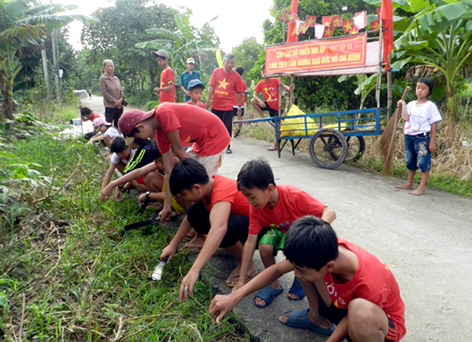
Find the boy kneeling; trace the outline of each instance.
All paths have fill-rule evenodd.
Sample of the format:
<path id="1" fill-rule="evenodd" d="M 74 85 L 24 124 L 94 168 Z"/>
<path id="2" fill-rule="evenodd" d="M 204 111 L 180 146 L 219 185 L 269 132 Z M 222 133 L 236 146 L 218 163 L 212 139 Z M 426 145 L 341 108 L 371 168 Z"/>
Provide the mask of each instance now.
<path id="1" fill-rule="evenodd" d="M 293 223 L 287 234 L 283 251 L 287 259 L 265 270 L 243 287 L 227 296 L 218 295 L 211 301 L 210 314 L 218 315 L 217 323 L 245 296 L 269 283 L 284 273 L 294 270 L 296 277 L 301 279 L 309 303 L 310 309 L 288 312 L 278 319 L 283 323 L 292 327 L 309 329 L 323 335 L 331 335 L 326 342 L 342 341 L 346 338 L 351 341 L 380 341 L 397 342 L 406 334 L 404 319 L 404 304 L 400 296 L 400 291 L 394 276 L 385 264 L 367 251 L 347 241 L 338 238 L 330 225 L 322 220 L 311 216 L 306 216 Z"/>
<path id="2" fill-rule="evenodd" d="M 249 221 L 249 205 L 245 198 L 237 188 L 236 180 L 217 175 L 210 178 L 204 166 L 197 161 L 189 158 L 185 158 L 173 168 L 169 181 L 171 193 L 177 197 L 182 197 L 185 201 L 194 203 L 189 209 L 173 239 L 163 251 L 160 258 L 168 257 L 169 261 L 175 255 L 178 245 L 187 235 L 193 227 L 198 234 L 208 234 L 201 250 L 193 265 L 182 281 L 179 296 L 179 300 L 187 300 L 188 294 L 193 295 L 193 287 L 197 280 L 201 270 L 205 264 L 213 255 L 219 247 L 225 248 L 236 258 L 238 265 L 231 275 L 227 282 L 230 286 L 233 276 L 239 278 L 240 266 L 242 256 L 243 244 L 247 240 Z M 255 265 L 251 261 L 248 268 L 247 276 L 243 278 L 243 283 L 256 275 Z"/>

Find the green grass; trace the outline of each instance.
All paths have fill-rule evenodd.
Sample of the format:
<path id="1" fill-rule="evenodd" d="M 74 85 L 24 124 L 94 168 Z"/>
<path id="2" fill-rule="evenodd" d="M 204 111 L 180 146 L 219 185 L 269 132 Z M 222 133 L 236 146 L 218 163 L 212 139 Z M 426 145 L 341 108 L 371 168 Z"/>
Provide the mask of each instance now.
<path id="1" fill-rule="evenodd" d="M 211 279 L 203 277 L 195 285 L 195 298 L 185 302 L 178 302 L 178 292 L 182 276 L 192 266 L 184 254 L 179 254 L 165 267 L 163 280 L 159 283 L 147 280 L 162 250 L 171 239 L 177 223 L 163 225 L 122 234 L 124 225 L 147 218 L 152 212 L 137 215 L 136 199 L 127 198 L 121 203 L 109 202 L 104 204 L 97 199 L 102 177 L 108 166 L 96 148 L 78 141 L 59 139 L 51 126 L 40 128 L 34 125 L 16 125 L 12 132 L 2 132 L 0 167 L 0 197 L 7 205 L 0 208 L 0 336 L 6 341 L 102 341 L 115 339 L 122 341 L 248 341 L 249 337 L 240 332 L 237 325 L 224 321 L 217 326 L 208 312 L 209 301 L 214 294 Z"/>

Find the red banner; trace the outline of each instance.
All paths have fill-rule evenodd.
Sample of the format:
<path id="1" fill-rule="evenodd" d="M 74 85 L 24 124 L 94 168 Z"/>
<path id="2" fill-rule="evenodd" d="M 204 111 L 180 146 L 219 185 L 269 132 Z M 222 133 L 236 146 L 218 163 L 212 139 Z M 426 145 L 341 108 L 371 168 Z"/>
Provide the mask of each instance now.
<path id="1" fill-rule="evenodd" d="M 359 35 L 318 41 L 307 41 L 286 45 L 273 46 L 266 48 L 266 60 L 265 64 L 267 73 L 271 74 L 308 71 L 364 66 L 366 62 L 366 51 L 367 33 Z"/>

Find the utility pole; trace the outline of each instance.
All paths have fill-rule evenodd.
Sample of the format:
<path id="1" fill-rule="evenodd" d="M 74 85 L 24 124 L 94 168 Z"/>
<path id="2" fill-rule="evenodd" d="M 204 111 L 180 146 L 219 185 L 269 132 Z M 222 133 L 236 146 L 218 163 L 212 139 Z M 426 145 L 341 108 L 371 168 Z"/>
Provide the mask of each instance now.
<path id="1" fill-rule="evenodd" d="M 41 52 L 43 68 L 44 78 L 46 87 L 47 97 L 48 99 L 50 96 L 50 89 L 49 76 L 46 51 L 45 45 L 45 41 L 43 40 L 42 40 L 41 45 Z"/>
<path id="2" fill-rule="evenodd" d="M 55 82 L 56 96 L 56 100 L 58 103 L 62 100 L 61 99 L 60 80 L 58 63 L 58 59 L 57 38 L 57 30 L 53 28 L 52 33 L 52 52 L 53 56 L 54 74 Z"/>

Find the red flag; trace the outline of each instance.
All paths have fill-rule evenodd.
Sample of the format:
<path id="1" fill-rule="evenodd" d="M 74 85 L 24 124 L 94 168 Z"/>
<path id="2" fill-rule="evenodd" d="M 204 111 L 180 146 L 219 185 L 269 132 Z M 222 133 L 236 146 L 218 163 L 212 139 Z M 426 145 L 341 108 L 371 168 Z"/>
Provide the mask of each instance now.
<path id="1" fill-rule="evenodd" d="M 370 23 L 371 29 L 372 30 L 378 30 L 380 29 L 380 25 L 379 20 L 375 20 Z"/>
<path id="2" fill-rule="evenodd" d="M 322 24 L 325 26 L 331 26 L 331 22 L 333 17 L 331 16 L 323 16 L 322 19 Z"/>
<path id="3" fill-rule="evenodd" d="M 334 32 L 334 29 L 331 27 L 325 27 L 323 37 L 332 37 Z"/>
<path id="4" fill-rule="evenodd" d="M 354 20 L 352 19 L 348 19 L 344 21 L 342 25 L 344 33 L 348 33 L 352 30 L 355 25 L 354 24 Z"/>
<path id="5" fill-rule="evenodd" d="M 336 15 L 338 16 L 333 16 L 332 18 L 332 22 L 331 22 L 333 27 L 342 27 L 343 22 L 342 17 L 342 15 Z"/>
<path id="6" fill-rule="evenodd" d="M 306 21 L 305 21 L 308 25 L 310 27 L 314 27 L 316 20 L 316 16 L 306 16 Z"/>
<path id="7" fill-rule="evenodd" d="M 381 11 L 381 19 L 383 22 L 383 55 L 384 63 L 386 64 L 385 69 L 386 71 L 388 68 L 388 57 L 390 53 L 393 49 L 393 9 L 391 0 L 382 0 Z"/>
<path id="8" fill-rule="evenodd" d="M 364 28 L 367 24 L 366 15 L 367 12 L 366 11 L 362 11 L 362 12 L 355 13 L 354 19 L 354 23 L 356 27 L 360 30 Z"/>
<path id="9" fill-rule="evenodd" d="M 305 22 L 301 22 L 301 23 L 298 29 L 298 34 L 305 34 L 310 26 Z"/>
<path id="10" fill-rule="evenodd" d="M 293 42 L 297 42 L 298 40 L 296 20 L 291 20 L 288 26 L 287 34 L 287 38 L 286 42 L 288 43 Z M 299 0 L 292 0 L 291 7 L 291 11 L 294 16 L 297 17 L 298 1 Z"/>
<path id="11" fill-rule="evenodd" d="M 377 14 L 378 20 L 380 20 L 381 12 L 381 8 L 377 8 Z"/>
<path id="12" fill-rule="evenodd" d="M 359 31 L 359 29 L 355 24 L 349 32 L 349 34 L 357 34 Z"/>

